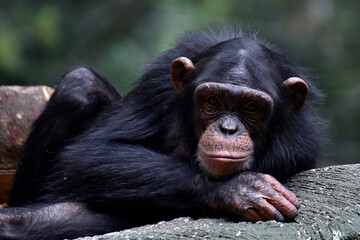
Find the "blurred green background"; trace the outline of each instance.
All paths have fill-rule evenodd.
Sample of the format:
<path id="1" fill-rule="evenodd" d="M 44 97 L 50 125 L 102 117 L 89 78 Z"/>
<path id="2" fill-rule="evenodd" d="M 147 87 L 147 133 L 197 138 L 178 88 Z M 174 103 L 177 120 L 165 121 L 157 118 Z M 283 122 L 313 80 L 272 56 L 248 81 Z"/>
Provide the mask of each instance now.
<path id="1" fill-rule="evenodd" d="M 259 32 L 259 36 L 275 44 L 300 65 L 310 69 L 316 80 L 317 84 L 327 96 L 324 106 L 319 109 L 321 116 L 329 122 L 328 133 L 330 140 L 324 150 L 327 155 L 320 160 L 319 166 L 360 162 L 360 10 L 360 0 L 343 1 L 339 0 L 270 0 L 266 1 L 254 0 L 243 1 L 239 0 L 171 0 L 143 1 L 136 0 L 70 1 L 9 1 L 1 0 L 0 5 L 0 85 L 37 85 L 42 84 L 53 85 L 58 77 L 70 67 L 82 63 L 87 64 L 110 79 L 123 93 L 127 93 L 147 62 L 172 46 L 173 41 L 185 31 L 195 30 L 205 26 L 218 26 L 224 24 L 242 24 L 244 28 Z"/>

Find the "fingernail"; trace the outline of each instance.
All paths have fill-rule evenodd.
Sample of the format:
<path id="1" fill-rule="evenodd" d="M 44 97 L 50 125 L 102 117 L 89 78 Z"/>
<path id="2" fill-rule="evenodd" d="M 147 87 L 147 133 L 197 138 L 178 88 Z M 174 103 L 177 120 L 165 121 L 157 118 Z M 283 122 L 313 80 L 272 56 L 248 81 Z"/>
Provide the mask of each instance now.
<path id="1" fill-rule="evenodd" d="M 279 212 L 278 211 L 274 213 L 274 218 L 275 220 L 280 222 L 284 222 L 285 220 L 284 216 Z"/>

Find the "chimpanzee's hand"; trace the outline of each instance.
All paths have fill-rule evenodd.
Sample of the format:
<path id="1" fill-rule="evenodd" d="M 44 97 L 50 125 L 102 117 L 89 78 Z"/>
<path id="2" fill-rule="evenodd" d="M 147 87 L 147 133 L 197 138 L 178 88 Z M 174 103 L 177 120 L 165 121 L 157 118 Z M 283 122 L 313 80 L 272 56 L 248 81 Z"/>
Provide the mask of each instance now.
<path id="1" fill-rule="evenodd" d="M 272 176 L 265 174 L 250 172 L 244 172 L 237 176 L 236 176 L 224 185 L 220 186 L 217 192 L 217 196 L 215 201 L 213 207 L 218 209 L 221 208 L 234 214 L 239 215 L 249 221 L 254 222 L 265 220 L 274 220 L 278 221 L 293 220 L 298 213 L 299 202 L 295 195 L 287 189 Z"/>

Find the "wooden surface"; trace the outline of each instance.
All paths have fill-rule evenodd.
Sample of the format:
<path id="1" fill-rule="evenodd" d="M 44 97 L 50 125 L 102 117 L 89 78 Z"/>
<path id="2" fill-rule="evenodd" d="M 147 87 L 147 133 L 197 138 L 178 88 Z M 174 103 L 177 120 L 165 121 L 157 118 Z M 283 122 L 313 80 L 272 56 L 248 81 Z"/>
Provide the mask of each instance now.
<path id="1" fill-rule="evenodd" d="M 0 86 L 0 170 L 4 170 L 15 169 L 21 154 L 21 150 L 29 132 L 32 124 L 42 111 L 46 103 L 51 96 L 54 90 L 45 86 L 32 86 L 28 87 L 16 86 Z"/>
<path id="2" fill-rule="evenodd" d="M 54 91 L 53 89 L 46 86 L 30 86 L 26 87 L 22 86 L 0 86 L 0 206 L 8 200 L 12 185 L 12 181 L 21 153 L 22 148 L 29 132 L 30 132 L 33 121 L 39 116 L 48 100 L 49 100 Z"/>

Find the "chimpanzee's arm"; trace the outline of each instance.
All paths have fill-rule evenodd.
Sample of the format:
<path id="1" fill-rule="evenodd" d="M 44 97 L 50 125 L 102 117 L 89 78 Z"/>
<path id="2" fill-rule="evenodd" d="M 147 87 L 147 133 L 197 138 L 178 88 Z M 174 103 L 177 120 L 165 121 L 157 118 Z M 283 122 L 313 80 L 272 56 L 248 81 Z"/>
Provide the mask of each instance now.
<path id="1" fill-rule="evenodd" d="M 91 209 L 86 204 L 80 203 L 69 203 L 47 204 L 34 205 L 27 207 L 21 207 L 4 209 L 0 211 L 0 239 L 23 239 L 21 240 L 55 239 L 74 238 L 80 236 L 92 235 L 102 233 L 113 231 L 118 228 L 119 220 Z"/>
<path id="2" fill-rule="evenodd" d="M 79 142 L 70 147 L 60 155 L 60 166 L 51 179 L 52 196 L 47 197 L 57 199 L 64 197 L 64 201 L 71 199 L 81 202 L 94 203 L 101 205 L 106 211 L 113 210 L 118 210 L 120 215 L 124 216 L 124 211 L 130 215 L 151 209 L 166 209 L 167 213 L 178 210 L 194 213 L 194 209 L 204 212 L 211 207 L 242 216 L 251 221 L 267 220 L 274 219 L 281 221 L 294 218 L 297 214 L 297 208 L 299 204 L 295 196 L 285 188 L 271 176 L 258 173 L 244 172 L 225 180 L 213 181 L 181 159 L 158 153 L 140 146 L 114 142 L 101 145 L 95 142 L 83 144 Z M 82 159 L 79 155 L 76 162 L 71 158 L 86 146 L 88 150 Z M 86 174 L 82 173 L 86 168 Z"/>
<path id="3" fill-rule="evenodd" d="M 143 147 L 115 142 L 106 144 L 97 142 L 87 143 L 83 146 L 81 141 L 71 146 L 59 156 L 59 163 L 55 172 L 50 178 L 48 186 L 52 191 L 42 197 L 42 201 L 49 202 L 64 202 L 59 204 L 41 205 L 32 205 L 20 208 L 11 208 L 0 211 L 1 236 L 8 237 L 13 236 L 18 239 L 54 239 L 66 236 L 68 237 L 98 234 L 165 219 L 190 213 L 205 212 L 211 208 L 242 216 L 252 221 L 273 219 L 282 220 L 295 217 L 298 204 L 296 197 L 285 189 L 276 180 L 269 176 L 257 173 L 245 172 L 226 180 L 220 181 L 212 181 L 204 175 L 194 169 L 187 163 L 180 159 L 157 153 Z M 71 201 L 79 203 L 65 203 Z"/>
<path id="4" fill-rule="evenodd" d="M 211 182 L 202 174 L 185 161 L 168 155 L 158 153 L 141 146 L 114 142 L 103 143 L 98 141 L 87 141 L 85 136 L 80 138 L 84 139 L 68 147 L 58 156 L 56 169 L 48 182 L 51 193 L 43 197 L 49 201 L 62 201 L 73 200 L 81 202 L 90 202 L 116 205 L 117 208 L 129 209 L 130 206 L 138 209 L 145 205 L 155 207 L 167 207 L 181 209 L 186 209 L 190 207 L 199 207 L 206 205 L 203 198 L 209 194 L 216 184 Z"/>
<path id="5" fill-rule="evenodd" d="M 6 209 L 0 211 L 0 238 L 19 239 L 61 239 L 65 237 L 70 238 L 79 236 L 99 234 L 130 227 L 176 216 L 176 210 L 183 210 L 182 215 L 186 214 L 187 210 L 195 212 L 207 207 L 207 199 L 203 199 L 205 191 L 207 198 L 211 199 L 211 184 L 205 184 L 203 175 L 195 172 L 186 162 L 166 155 L 160 154 L 139 146 L 116 143 L 90 145 L 87 152 L 81 152 L 83 146 L 79 143 L 69 147 L 67 151 L 60 155 L 56 172 L 49 180 L 51 184 L 47 186 L 53 191 L 41 197 L 41 201 L 46 203 Z M 70 149 L 79 149 L 75 153 Z M 63 202 L 56 204 L 52 202 Z M 79 151 L 82 155 L 78 155 Z"/>

